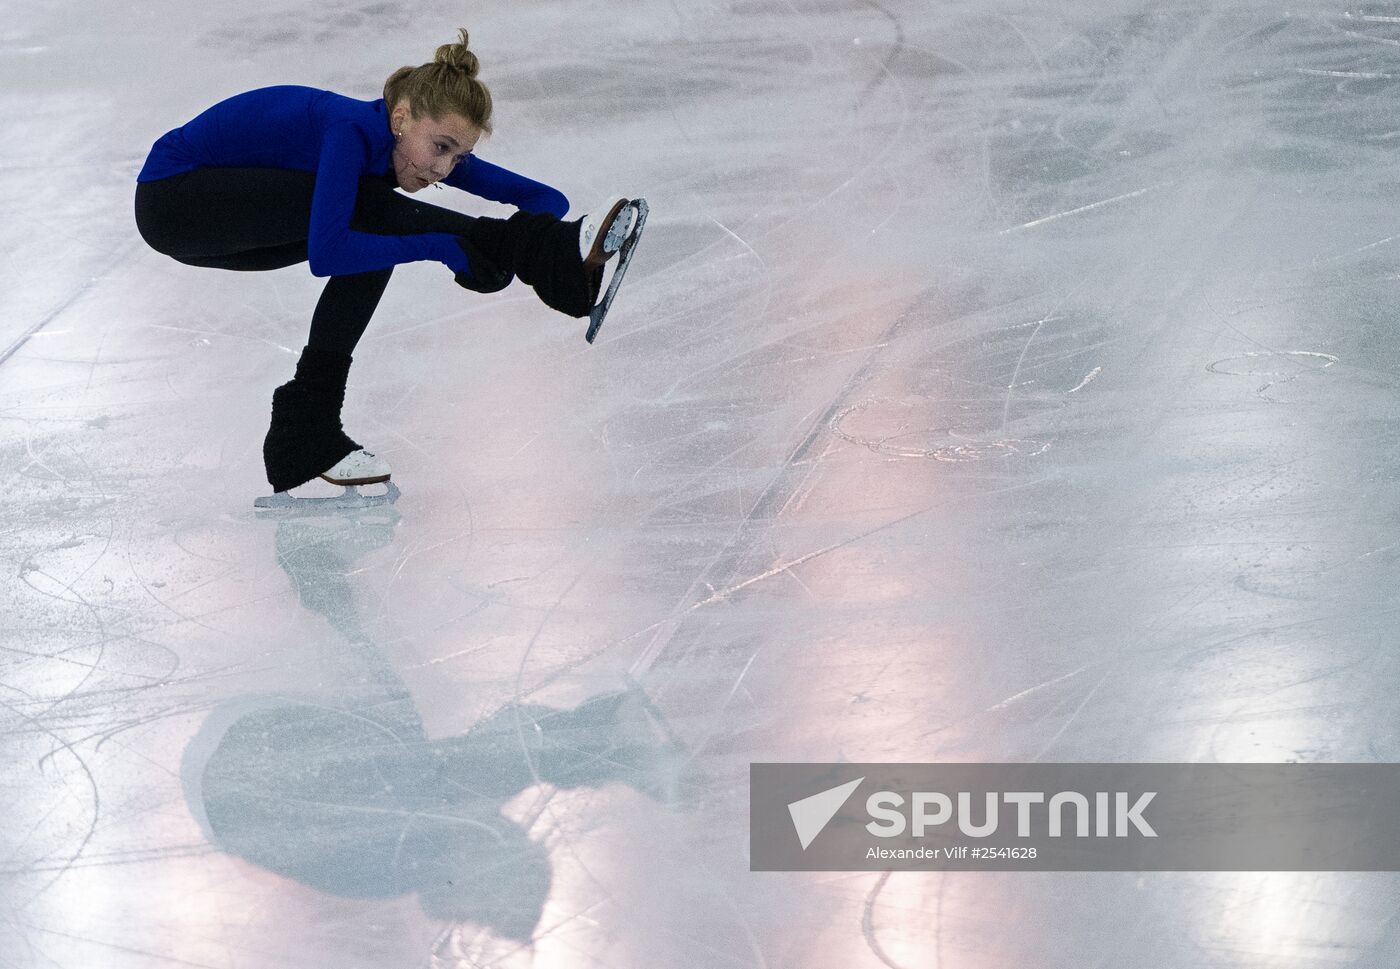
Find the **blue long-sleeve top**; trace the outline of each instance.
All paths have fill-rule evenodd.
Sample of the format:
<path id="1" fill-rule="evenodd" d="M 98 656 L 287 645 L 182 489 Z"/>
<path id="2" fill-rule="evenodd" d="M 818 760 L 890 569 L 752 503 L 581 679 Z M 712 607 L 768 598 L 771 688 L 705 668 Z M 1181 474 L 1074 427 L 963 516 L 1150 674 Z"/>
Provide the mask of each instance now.
<path id="1" fill-rule="evenodd" d="M 387 268 L 401 263 L 425 260 L 440 261 L 456 272 L 469 272 L 467 257 L 452 233 L 382 235 L 353 231 L 350 224 L 362 175 L 390 176 L 394 143 L 385 100 L 363 101 L 315 88 L 286 85 L 253 90 L 219 102 L 155 142 L 136 181 L 153 181 L 202 167 L 269 167 L 315 172 L 308 242 L 310 271 L 316 276 L 346 275 Z M 570 204 L 559 190 L 468 154 L 444 180 L 449 185 L 486 199 L 512 205 L 524 211 L 565 216 Z"/>

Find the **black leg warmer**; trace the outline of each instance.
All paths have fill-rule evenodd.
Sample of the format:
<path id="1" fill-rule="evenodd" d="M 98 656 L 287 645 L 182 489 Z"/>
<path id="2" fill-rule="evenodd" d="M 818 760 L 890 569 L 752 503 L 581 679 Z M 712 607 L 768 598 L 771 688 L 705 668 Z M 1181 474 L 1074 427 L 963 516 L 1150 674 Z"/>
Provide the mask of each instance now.
<path id="1" fill-rule="evenodd" d="M 476 219 L 468 231 L 467 238 L 497 266 L 514 274 L 522 281 L 533 287 L 546 306 L 573 317 L 587 316 L 595 304 L 603 275 L 602 267 L 589 271 L 584 268 L 578 249 L 580 221 L 563 222 L 548 214 L 517 212 L 505 220 L 485 217 Z"/>
<path id="2" fill-rule="evenodd" d="M 263 448 L 267 479 L 275 491 L 285 491 L 306 483 L 329 469 L 361 446 L 344 433 L 340 420 L 351 359 L 351 355 L 308 347 L 303 348 L 294 379 L 274 390 L 271 423 Z"/>

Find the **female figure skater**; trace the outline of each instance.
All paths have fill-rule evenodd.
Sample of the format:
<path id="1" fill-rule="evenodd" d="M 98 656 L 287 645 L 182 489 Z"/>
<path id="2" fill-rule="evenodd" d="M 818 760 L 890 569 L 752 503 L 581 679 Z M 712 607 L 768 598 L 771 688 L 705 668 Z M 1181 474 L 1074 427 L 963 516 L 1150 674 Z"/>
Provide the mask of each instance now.
<path id="1" fill-rule="evenodd" d="M 400 69 L 387 78 L 381 100 L 362 101 L 310 87 L 281 86 L 258 89 L 222 101 L 156 141 L 137 179 L 134 219 L 149 246 L 187 265 L 244 271 L 271 270 L 307 261 L 312 275 L 326 278 L 293 379 L 275 390 L 264 455 L 267 477 L 275 492 L 285 492 L 318 477 L 343 486 L 387 482 L 391 473 L 385 460 L 364 449 L 343 431 L 340 417 L 352 355 L 397 264 L 419 260 L 440 261 L 454 272 L 457 284 L 478 292 L 496 292 L 519 276 L 550 307 L 572 317 L 588 316 L 598 300 L 604 265 L 637 226 L 637 204 L 614 196 L 581 220 L 563 222 L 570 203 L 558 190 L 471 155 L 479 139 L 491 131 L 492 100 L 463 28 L 459 42 L 440 46 L 432 63 Z M 438 182 L 521 210 L 507 219 L 475 218 L 406 197 Z"/>

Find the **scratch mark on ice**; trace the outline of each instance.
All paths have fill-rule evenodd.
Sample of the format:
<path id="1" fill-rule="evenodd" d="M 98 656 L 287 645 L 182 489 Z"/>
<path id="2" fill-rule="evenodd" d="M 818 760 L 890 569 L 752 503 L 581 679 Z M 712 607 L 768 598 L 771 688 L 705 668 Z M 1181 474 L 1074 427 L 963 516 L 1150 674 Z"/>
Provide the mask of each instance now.
<path id="1" fill-rule="evenodd" d="M 1100 374 L 1102 369 L 1101 367 L 1095 367 L 1092 371 L 1083 378 L 1080 383 L 1066 393 L 1074 393 L 1083 388 Z"/>
<path id="2" fill-rule="evenodd" d="M 1004 235 L 1017 231 L 1037 227 L 1064 218 L 1089 211 L 1112 204 L 1141 196 L 1161 187 L 1156 185 L 1111 198 L 1092 203 L 1073 209 L 1051 215 L 1016 226 L 1001 230 L 999 234 Z"/>

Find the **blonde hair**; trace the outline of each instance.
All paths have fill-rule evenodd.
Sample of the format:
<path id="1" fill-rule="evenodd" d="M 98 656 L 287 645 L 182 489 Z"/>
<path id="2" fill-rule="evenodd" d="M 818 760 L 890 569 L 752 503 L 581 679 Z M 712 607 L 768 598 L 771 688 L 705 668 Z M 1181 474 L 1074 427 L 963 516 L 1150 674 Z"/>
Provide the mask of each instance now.
<path id="1" fill-rule="evenodd" d="M 480 65 L 477 57 L 468 47 L 468 31 L 459 27 L 459 42 L 438 46 L 433 62 L 414 67 L 402 67 L 389 76 L 384 85 L 384 99 L 390 112 L 403 98 L 408 100 L 411 113 L 416 121 L 425 114 L 439 120 L 446 114 L 455 114 L 467 119 L 488 135 L 491 131 L 492 100 L 488 87 L 476 78 Z"/>

